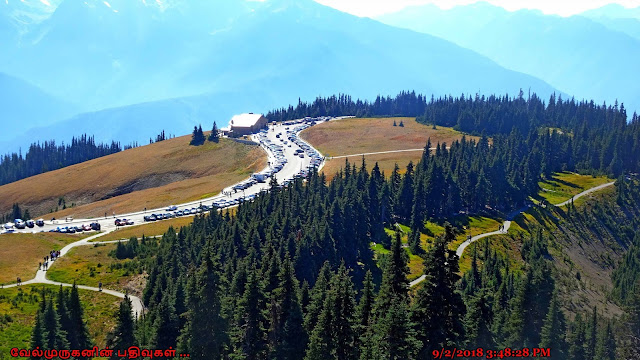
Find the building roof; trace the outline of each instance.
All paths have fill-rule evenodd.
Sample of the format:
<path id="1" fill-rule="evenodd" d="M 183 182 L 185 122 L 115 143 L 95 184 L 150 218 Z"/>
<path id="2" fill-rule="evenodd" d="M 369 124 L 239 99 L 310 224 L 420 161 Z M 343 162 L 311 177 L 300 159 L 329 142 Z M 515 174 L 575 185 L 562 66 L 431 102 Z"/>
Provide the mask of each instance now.
<path id="1" fill-rule="evenodd" d="M 261 114 L 246 113 L 233 116 L 229 124 L 230 127 L 250 127 L 256 124 L 259 119 L 264 115 Z"/>

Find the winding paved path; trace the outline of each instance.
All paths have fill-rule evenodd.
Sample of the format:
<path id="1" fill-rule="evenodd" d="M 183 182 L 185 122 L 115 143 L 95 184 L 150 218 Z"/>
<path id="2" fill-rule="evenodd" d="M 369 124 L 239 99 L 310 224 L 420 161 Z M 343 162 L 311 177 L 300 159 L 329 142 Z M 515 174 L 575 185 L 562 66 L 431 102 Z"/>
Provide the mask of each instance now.
<path id="1" fill-rule="evenodd" d="M 526 206 L 509 214 L 503 224 L 503 230 L 494 231 L 477 235 L 459 245 L 456 251 L 457 256 L 461 257 L 465 249 L 472 243 L 486 237 L 496 235 L 507 233 L 513 219 L 527 210 L 530 206 Z M 571 202 L 571 201 L 613 185 L 616 182 L 611 182 L 609 183 L 603 184 L 586 190 L 574 196 L 570 199 L 564 202 L 554 205 L 558 207 L 565 206 Z M 410 288 L 420 283 L 426 279 L 426 275 L 423 275 L 410 282 Z"/>
<path id="2" fill-rule="evenodd" d="M 394 153 L 403 152 L 407 152 L 424 151 L 424 148 L 420 148 L 418 149 L 413 149 L 395 150 L 387 151 L 375 152 L 363 153 L 347 155 L 343 155 L 337 156 L 327 157 L 327 159 L 335 159 L 351 157 L 358 156 L 363 156 L 381 154 Z M 430 148 L 430 150 L 434 150 L 437 148 Z"/>

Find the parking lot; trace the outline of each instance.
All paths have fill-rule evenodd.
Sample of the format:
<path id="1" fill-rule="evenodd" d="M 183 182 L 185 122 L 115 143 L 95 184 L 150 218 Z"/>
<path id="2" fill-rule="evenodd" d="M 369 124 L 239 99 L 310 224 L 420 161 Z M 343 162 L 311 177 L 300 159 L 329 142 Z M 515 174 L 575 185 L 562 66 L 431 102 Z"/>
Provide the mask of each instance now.
<path id="1" fill-rule="evenodd" d="M 268 191 L 273 177 L 280 187 L 287 186 L 297 178 L 305 178 L 313 168 L 321 169 L 325 158 L 313 147 L 299 138 L 298 134 L 303 130 L 318 123 L 331 120 L 328 116 L 321 118 L 308 118 L 291 121 L 280 124 L 270 124 L 268 128 L 252 135 L 252 139 L 264 149 L 268 156 L 268 166 L 260 172 L 254 174 L 248 179 L 224 189 L 222 193 L 213 197 L 178 205 L 171 205 L 161 209 L 145 209 L 138 212 L 126 214 L 111 214 L 104 218 L 90 219 L 59 219 L 30 221 L 23 221 L 19 219 L 12 223 L 5 224 L 2 228 L 2 233 L 21 232 L 40 232 L 47 231 L 51 232 L 70 233 L 105 230 L 153 221 L 158 221 L 185 216 L 192 216 L 215 209 L 223 209 L 235 206 L 242 202 L 255 200 L 260 193 Z"/>

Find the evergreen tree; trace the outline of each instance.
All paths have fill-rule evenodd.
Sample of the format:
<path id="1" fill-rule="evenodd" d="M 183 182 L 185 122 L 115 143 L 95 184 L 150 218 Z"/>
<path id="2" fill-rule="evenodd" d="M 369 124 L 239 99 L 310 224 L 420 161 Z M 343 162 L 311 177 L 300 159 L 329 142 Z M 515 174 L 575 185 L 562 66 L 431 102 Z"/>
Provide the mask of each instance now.
<path id="1" fill-rule="evenodd" d="M 67 331 L 68 340 L 71 348 L 76 349 L 83 349 L 91 347 L 91 341 L 88 328 L 84 319 L 84 311 L 79 298 L 78 288 L 74 282 L 67 299 L 67 307 L 69 315 L 70 327 Z"/>
<path id="2" fill-rule="evenodd" d="M 571 332 L 568 338 L 569 347 L 568 352 L 568 360 L 586 360 L 585 347 L 585 329 L 581 314 L 578 313 L 575 318 L 573 323 L 571 327 Z"/>
<path id="3" fill-rule="evenodd" d="M 266 317 L 263 310 L 266 302 L 266 300 L 255 271 L 250 271 L 248 275 L 243 294 L 237 305 L 237 308 L 234 316 L 235 328 L 232 340 L 234 351 L 230 358 L 241 360 L 258 360 L 266 358 L 267 343 L 266 342 Z"/>
<path id="4" fill-rule="evenodd" d="M 431 356 L 434 349 L 448 348 L 461 344 L 464 334 L 463 319 L 465 311 L 461 296 L 456 289 L 456 283 L 459 278 L 458 258 L 454 250 L 448 250 L 448 244 L 456 238 L 451 225 L 445 224 L 445 235 L 437 237 L 433 245 L 427 252 L 424 263 L 424 273 L 426 277 L 421 288 L 417 292 L 412 309 L 412 318 L 416 325 L 418 339 L 423 343 L 418 358 L 427 358 Z"/>
<path id="5" fill-rule="evenodd" d="M 155 311 L 155 320 L 153 326 L 153 334 L 151 344 L 155 349 L 165 348 L 165 349 L 170 347 L 175 349 L 177 345 L 177 339 L 179 335 L 178 320 L 173 304 L 170 301 L 171 297 L 165 295 Z"/>
<path id="6" fill-rule="evenodd" d="M 595 358 L 599 360 L 616 360 L 616 351 L 617 347 L 610 321 L 607 321 L 606 326 L 602 327 L 601 331 L 599 332 L 597 342 L 596 349 Z"/>
<path id="7" fill-rule="evenodd" d="M 43 312 L 40 307 L 36 314 L 36 318 L 34 328 L 33 326 L 30 345 L 30 349 L 35 349 L 39 348 L 41 350 L 48 349 L 45 343 L 45 339 L 47 336 L 44 326 Z M 41 359 L 41 357 L 32 356 L 31 359 Z M 44 298 L 41 302 L 44 303 Z"/>
<path id="8" fill-rule="evenodd" d="M 192 138 L 190 142 L 190 145 L 197 146 L 204 144 L 204 143 L 206 139 L 202 130 L 201 124 L 199 127 L 194 126 L 194 129 L 192 134 Z"/>
<path id="9" fill-rule="evenodd" d="M 417 354 L 422 344 L 418 339 L 418 335 L 414 329 L 411 319 L 407 304 L 408 300 L 400 298 L 395 298 L 384 312 L 378 313 L 370 346 L 372 350 L 366 354 L 372 356 L 370 359 L 383 360 L 401 360 L 424 359 Z M 362 360 L 364 354 L 360 356 Z"/>
<path id="10" fill-rule="evenodd" d="M 595 360 L 596 349 L 597 339 L 597 326 L 598 320 L 597 313 L 597 309 L 594 307 L 586 329 L 585 355 L 585 360 Z"/>
<path id="11" fill-rule="evenodd" d="M 117 320 L 115 328 L 109 335 L 107 341 L 107 346 L 114 351 L 113 355 L 109 358 L 112 360 L 119 359 L 125 359 L 117 356 L 119 350 L 122 352 L 130 347 L 135 345 L 134 328 L 134 320 L 132 314 L 132 308 L 131 301 L 126 294 L 125 297 L 121 302 L 118 310 L 115 315 Z"/>
<path id="12" fill-rule="evenodd" d="M 564 337 L 566 332 L 564 315 L 560 307 L 558 299 L 557 291 L 554 291 L 549 307 L 549 309 L 542 328 L 540 347 L 545 348 L 550 348 L 552 352 L 552 357 L 566 358 Z"/>
<path id="13" fill-rule="evenodd" d="M 219 142 L 219 135 L 217 125 L 215 121 L 214 121 L 212 130 L 208 138 L 208 141 L 215 142 L 215 143 Z"/>
<path id="14" fill-rule="evenodd" d="M 625 360 L 640 359 L 640 293 L 635 293 L 626 309 L 625 324 L 625 331 L 626 335 L 623 336 L 624 343 L 623 354 Z M 636 285 L 636 288 L 640 288 L 640 279 Z"/>
<path id="15" fill-rule="evenodd" d="M 54 307 L 53 301 L 50 297 L 47 302 L 43 316 L 43 325 L 45 337 L 44 340 L 45 347 L 48 349 L 60 349 L 67 348 L 68 344 L 66 340 L 66 333 L 61 329 L 58 315 Z"/>
<path id="16" fill-rule="evenodd" d="M 274 291 L 271 297 L 270 313 L 269 344 L 270 358 L 287 360 L 302 359 L 307 342 L 307 338 L 303 326 L 303 318 L 297 294 L 298 282 L 295 277 L 292 263 L 287 253 L 281 265 L 280 271 L 278 275 L 279 285 Z"/>
<path id="17" fill-rule="evenodd" d="M 227 342 L 226 323 L 222 316 L 221 303 L 221 277 L 218 263 L 212 259 L 208 251 L 204 251 L 202 263 L 195 276 L 192 275 L 188 287 L 187 294 L 187 323 L 181 333 L 178 351 L 189 353 L 191 358 L 198 359 L 215 359 L 224 357 Z"/>
<path id="18" fill-rule="evenodd" d="M 317 323 L 311 334 L 305 360 L 322 360 L 326 359 L 347 360 L 356 358 L 356 334 L 354 324 L 355 301 L 353 284 L 346 268 L 343 263 L 331 280 L 330 288 L 326 297 L 323 308 Z"/>

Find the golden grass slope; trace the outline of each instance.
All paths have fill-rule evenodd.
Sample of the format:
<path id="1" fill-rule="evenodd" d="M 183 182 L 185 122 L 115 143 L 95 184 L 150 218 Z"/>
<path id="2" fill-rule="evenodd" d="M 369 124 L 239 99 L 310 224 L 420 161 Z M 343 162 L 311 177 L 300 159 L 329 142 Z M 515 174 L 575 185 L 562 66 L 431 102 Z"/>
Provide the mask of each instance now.
<path id="1" fill-rule="evenodd" d="M 429 138 L 433 146 L 445 142 L 449 144 L 462 138 L 463 134 L 450 128 L 438 127 L 434 130 L 431 126 L 418 123 L 412 118 L 353 118 L 328 122 L 311 127 L 301 133 L 302 138 L 310 143 L 326 156 L 338 156 L 374 152 L 424 148 L 426 143 Z M 393 126 L 394 121 L 398 124 L 402 121 L 405 127 Z M 466 136 L 471 139 L 478 137 Z"/>
<path id="2" fill-rule="evenodd" d="M 145 206 L 149 209 L 202 198 L 216 194 L 225 187 L 238 182 L 266 166 L 266 155 L 260 147 L 246 145 L 223 139 L 218 143 L 208 142 L 199 147 L 189 146 L 190 136 L 183 136 L 114 154 L 32 177 L 0 187 L 0 210 L 4 213 L 9 211 L 13 203 L 19 203 L 22 208 L 28 208 L 33 216 L 60 217 L 68 216 L 81 217 L 94 217 L 142 210 Z M 64 198 L 67 208 L 56 212 L 60 198 Z M 53 208 L 55 214 L 49 214 Z"/>
<path id="3" fill-rule="evenodd" d="M 35 275 L 38 267 L 38 263 L 43 261 L 43 257 L 49 254 L 50 250 L 59 250 L 68 244 L 79 240 L 90 235 L 48 233 L 39 233 L 35 234 L 6 234 L 0 236 L 0 284 L 4 284 L 15 283 L 17 277 L 21 277 L 22 281 L 31 280 Z"/>

